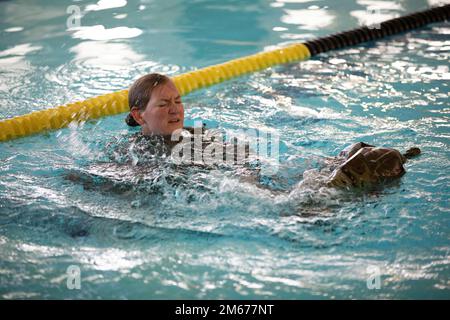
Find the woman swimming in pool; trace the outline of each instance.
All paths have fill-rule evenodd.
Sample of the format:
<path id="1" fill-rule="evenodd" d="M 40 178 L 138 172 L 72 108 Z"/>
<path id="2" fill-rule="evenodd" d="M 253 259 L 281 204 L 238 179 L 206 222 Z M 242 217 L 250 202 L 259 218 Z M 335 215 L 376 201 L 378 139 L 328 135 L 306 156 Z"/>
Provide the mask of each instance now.
<path id="1" fill-rule="evenodd" d="M 160 74 L 152 73 L 139 78 L 131 87 L 129 91 L 129 97 L 130 113 L 126 119 L 126 123 L 131 126 L 142 126 L 141 133 L 145 136 L 157 136 L 164 137 L 165 143 L 173 142 L 172 146 L 180 141 L 169 138 L 175 131 L 183 129 L 184 119 L 184 107 L 179 93 L 174 83 L 169 77 Z M 419 148 L 412 148 L 403 155 L 397 150 L 389 148 L 380 148 L 360 142 L 349 147 L 350 151 L 341 153 L 339 157 L 334 158 L 333 165 L 328 170 L 334 171 L 330 177 L 328 185 L 336 187 L 359 187 L 369 184 L 374 184 L 386 179 L 397 178 L 404 174 L 403 163 L 409 158 L 420 153 Z"/>
<path id="2" fill-rule="evenodd" d="M 107 149 L 109 161 L 93 164 L 81 174 L 77 172 L 66 176 L 70 180 L 83 182 L 85 187 L 118 192 L 135 190 L 141 183 L 146 193 L 166 185 L 176 185 L 188 188 L 203 186 L 207 191 L 207 184 L 195 184 L 192 179 L 192 172 L 203 173 L 208 176 L 212 169 L 228 170 L 242 181 L 249 182 L 261 188 L 268 189 L 275 194 L 281 193 L 262 181 L 267 181 L 266 176 L 261 180 L 259 163 L 249 156 L 249 149 L 245 147 L 245 156 L 252 159 L 249 161 L 237 162 L 238 153 L 234 143 L 230 144 L 232 148 L 226 148 L 227 143 L 210 135 L 204 127 L 199 128 L 200 134 L 193 128 L 184 128 L 184 107 L 179 93 L 171 78 L 158 74 L 148 74 L 136 80 L 129 90 L 129 98 L 130 112 L 126 119 L 127 124 L 134 127 L 141 126 L 141 130 L 131 135 L 126 135 L 111 143 Z M 403 155 L 395 149 L 387 148 L 380 148 L 360 142 L 353 145 L 346 149 L 337 157 L 329 158 L 314 179 L 322 186 L 338 188 L 347 188 L 372 186 L 384 181 L 398 178 L 405 173 L 403 165 L 407 159 L 420 153 L 420 149 L 414 148 L 409 150 Z M 212 145 L 216 145 L 222 160 L 233 158 L 233 162 L 222 161 L 211 165 L 204 162 L 205 150 Z M 190 152 L 186 162 L 181 163 L 174 161 L 174 150 L 181 145 L 187 145 L 180 150 Z M 309 182 L 303 178 L 293 190 L 302 190 L 302 183 Z M 194 142 L 196 135 L 202 136 L 200 147 Z M 176 131 L 187 131 L 189 135 L 176 135 Z M 200 154 L 200 161 L 195 161 L 195 153 Z M 282 177 L 270 176 L 277 181 Z M 291 191 L 285 189 L 282 193 Z"/>

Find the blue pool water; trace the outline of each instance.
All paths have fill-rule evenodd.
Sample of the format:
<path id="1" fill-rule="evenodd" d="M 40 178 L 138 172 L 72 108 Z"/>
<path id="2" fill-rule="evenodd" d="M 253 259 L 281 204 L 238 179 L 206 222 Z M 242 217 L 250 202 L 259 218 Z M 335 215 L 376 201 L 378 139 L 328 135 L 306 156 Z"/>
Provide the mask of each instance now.
<path id="1" fill-rule="evenodd" d="M 449 183 L 450 158 L 449 89 L 450 25 L 444 22 L 385 40 L 321 55 L 310 60 L 269 69 L 184 96 L 187 125 L 201 119 L 209 127 L 230 130 L 252 128 L 280 135 L 280 167 L 276 175 L 282 192 L 274 192 L 243 181 L 232 170 L 187 171 L 188 183 L 170 184 L 165 177 L 173 172 L 161 165 L 155 181 L 136 182 L 131 168 L 113 168 L 107 171 L 118 186 L 128 185 L 124 193 L 108 189 L 109 183 L 96 182 L 91 187 L 67 179 L 67 174 L 105 174 L 104 169 L 96 167 L 112 139 L 130 134 L 120 115 L 0 144 L 0 298 L 114 298 L 197 299 L 310 298 L 450 298 Z M 301 41 L 356 27 L 369 17 L 386 19 L 419 10 L 439 1 L 307 1 L 215 1 L 211 0 L 183 1 L 0 1 L 0 119 L 6 118 L 125 88 L 141 75 L 152 71 L 174 75 L 293 42 Z M 334 155 L 355 140 L 404 150 L 417 145 L 424 154 L 406 164 L 407 174 L 396 183 L 372 192 L 340 192 L 321 187 L 317 182 L 321 159 Z M 79 28 L 67 29 L 69 5 L 79 5 L 82 15 Z M 69 289 L 67 285 L 69 266 L 80 268 L 81 289 Z M 379 290 L 366 285 L 379 271 Z M 156 183 L 159 192 L 150 191 Z"/>

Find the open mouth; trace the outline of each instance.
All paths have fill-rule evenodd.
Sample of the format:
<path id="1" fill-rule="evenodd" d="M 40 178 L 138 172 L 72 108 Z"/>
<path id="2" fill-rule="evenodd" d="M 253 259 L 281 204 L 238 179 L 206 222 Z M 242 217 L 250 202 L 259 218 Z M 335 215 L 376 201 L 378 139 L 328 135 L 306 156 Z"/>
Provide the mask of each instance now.
<path id="1" fill-rule="evenodd" d="M 171 123 L 176 123 L 180 122 L 180 119 L 172 119 L 174 120 L 169 120 L 169 123 L 173 124 Z"/>

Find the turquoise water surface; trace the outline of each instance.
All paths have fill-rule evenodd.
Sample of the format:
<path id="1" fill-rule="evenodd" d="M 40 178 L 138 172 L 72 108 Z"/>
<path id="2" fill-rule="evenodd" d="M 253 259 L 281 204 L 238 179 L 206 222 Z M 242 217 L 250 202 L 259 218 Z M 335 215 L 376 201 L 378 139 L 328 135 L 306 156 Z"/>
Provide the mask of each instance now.
<path id="1" fill-rule="evenodd" d="M 229 131 L 249 128 L 279 135 L 279 166 L 270 190 L 240 179 L 237 170 L 176 170 L 163 164 L 138 182 L 132 166 L 118 167 L 114 159 L 104 166 L 108 143 L 135 131 L 126 127 L 123 114 L 0 144 L 0 296 L 4 299 L 29 298 L 193 299 L 416 298 L 450 298 L 449 218 L 450 174 L 449 85 L 450 27 L 447 21 L 381 41 L 320 55 L 307 61 L 271 68 L 184 96 L 186 124 L 201 120 L 209 127 Z M 440 1 L 305 0 L 259 1 L 168 0 L 162 1 L 0 1 L 0 120 L 126 88 L 139 76 L 153 71 L 174 75 L 293 42 L 306 40 L 420 10 Z M 318 171 L 325 157 L 333 156 L 349 144 L 359 141 L 401 149 L 420 146 L 423 155 L 406 163 L 407 174 L 397 182 L 369 192 L 346 192 L 322 187 Z M 70 289 L 68 273 L 74 267 L 80 271 L 81 289 Z M 95 178 L 90 184 L 66 179 L 71 174 Z M 376 278 L 380 287 L 368 286 Z M 81 18 L 73 17 L 79 7 Z M 174 175 L 180 181 L 169 183 Z"/>

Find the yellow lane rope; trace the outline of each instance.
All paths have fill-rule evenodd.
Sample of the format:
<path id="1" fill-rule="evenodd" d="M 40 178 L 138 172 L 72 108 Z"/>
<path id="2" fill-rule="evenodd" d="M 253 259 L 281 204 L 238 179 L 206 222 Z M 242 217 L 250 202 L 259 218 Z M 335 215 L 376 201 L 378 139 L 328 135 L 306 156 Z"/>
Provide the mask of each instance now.
<path id="1" fill-rule="evenodd" d="M 80 122 L 129 111 L 128 100 L 128 90 L 121 90 L 82 101 L 34 112 L 0 121 L 0 141 L 5 141 L 38 133 L 48 130 L 60 129 L 72 122 Z M 289 46 L 236 59 L 223 63 L 207 67 L 176 76 L 172 78 L 181 95 L 185 95 L 193 91 L 253 72 L 268 68 L 275 65 L 308 59 L 310 55 L 308 48 L 303 44 L 294 44 Z"/>

